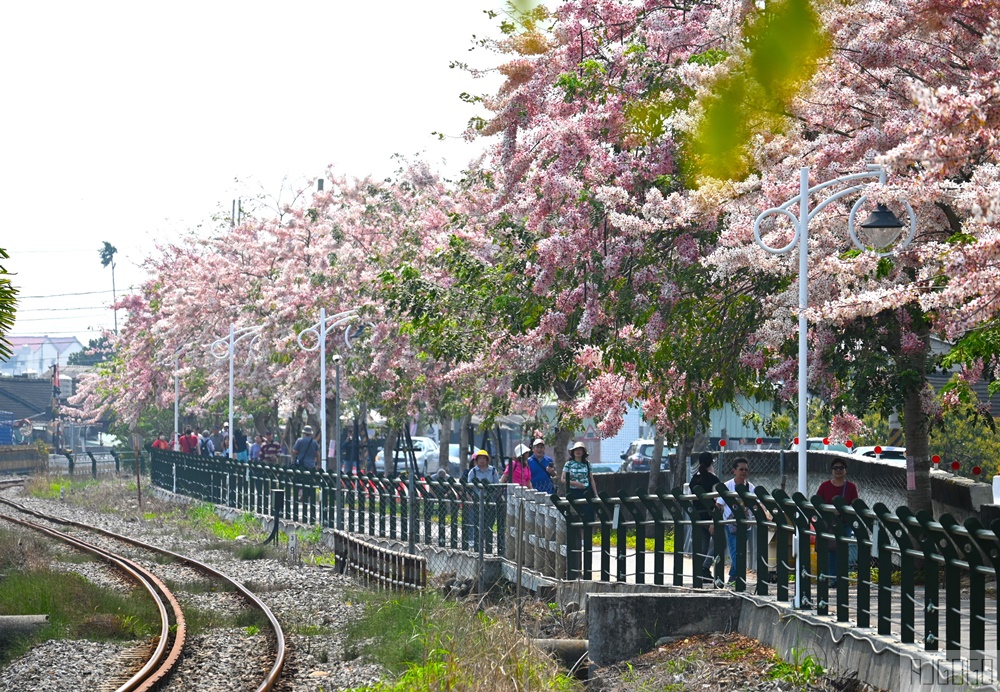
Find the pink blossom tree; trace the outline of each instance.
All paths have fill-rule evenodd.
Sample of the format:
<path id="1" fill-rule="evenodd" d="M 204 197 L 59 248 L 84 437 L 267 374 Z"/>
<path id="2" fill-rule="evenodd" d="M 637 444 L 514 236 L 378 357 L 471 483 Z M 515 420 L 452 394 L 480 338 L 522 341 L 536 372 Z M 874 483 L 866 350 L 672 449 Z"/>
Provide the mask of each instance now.
<path id="1" fill-rule="evenodd" d="M 933 410 L 925 375 L 936 365 L 928 344 L 931 333 L 956 340 L 995 317 L 997 300 L 995 200 L 999 194 L 994 147 L 1000 115 L 996 91 L 998 34 L 989 3 L 911 0 L 892 4 L 869 2 L 823 5 L 819 16 L 834 48 L 830 59 L 790 104 L 788 125 L 782 132 L 760 132 L 748 152 L 758 173 L 743 180 L 740 195 L 729 182 L 706 180 L 702 187 L 721 190 L 727 223 L 712 261 L 721 273 L 736 274 L 762 267 L 794 278 L 793 262 L 765 257 L 754 245 L 751 230 L 756 213 L 794 196 L 798 167 L 809 166 L 815 183 L 858 169 L 873 158 L 891 171 L 887 189 L 871 188 L 871 200 L 891 202 L 904 198 L 915 207 L 919 226 L 913 246 L 888 259 L 850 250 L 844 226 L 849 207 L 840 204 L 810 226 L 811 357 L 810 387 L 838 405 L 845 404 L 859 412 L 870 407 L 901 410 L 909 455 L 914 458 L 917 488 L 910 491 L 909 504 L 915 510 L 930 507 L 928 438 Z M 794 387 L 788 344 L 794 333 L 795 277 L 785 290 L 767 298 L 773 316 L 749 350 L 765 357 L 769 374 Z M 773 240 L 787 231 L 775 228 Z"/>

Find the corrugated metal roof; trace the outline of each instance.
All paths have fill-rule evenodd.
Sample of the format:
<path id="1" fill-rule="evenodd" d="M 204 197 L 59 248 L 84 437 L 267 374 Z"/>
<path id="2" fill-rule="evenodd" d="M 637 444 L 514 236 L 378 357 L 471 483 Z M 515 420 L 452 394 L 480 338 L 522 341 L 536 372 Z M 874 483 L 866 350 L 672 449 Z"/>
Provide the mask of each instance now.
<path id="1" fill-rule="evenodd" d="M 15 419 L 30 418 L 35 422 L 51 420 L 51 408 L 52 386 L 50 379 L 6 378 L 0 378 L 0 410 L 13 411 Z"/>

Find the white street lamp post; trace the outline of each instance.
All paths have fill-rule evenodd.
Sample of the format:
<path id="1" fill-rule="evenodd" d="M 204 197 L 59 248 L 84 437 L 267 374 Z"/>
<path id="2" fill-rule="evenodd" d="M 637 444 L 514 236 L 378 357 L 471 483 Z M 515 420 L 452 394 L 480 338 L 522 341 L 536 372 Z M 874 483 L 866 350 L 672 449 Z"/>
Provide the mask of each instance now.
<path id="1" fill-rule="evenodd" d="M 809 188 L 809 167 L 800 168 L 800 194 L 779 206 L 760 213 L 754 222 L 754 237 L 759 247 L 772 254 L 788 254 L 798 245 L 799 253 L 798 362 L 798 492 L 807 495 L 807 421 L 808 321 L 806 315 L 808 304 L 808 223 L 830 203 L 863 190 L 866 184 L 854 184 L 820 201 L 810 212 L 809 199 L 813 194 L 839 184 L 875 178 L 884 185 L 886 181 L 886 171 L 879 165 L 867 165 L 867 172 L 842 176 Z M 876 254 L 881 257 L 891 254 L 895 251 L 877 252 L 892 244 L 898 237 L 902 223 L 880 204 L 878 210 L 861 226 L 872 233 Z M 793 237 L 785 247 L 775 248 L 770 246 L 762 239 L 760 226 L 763 220 L 770 215 L 783 215 L 789 218 L 795 230 Z M 857 236 L 854 222 L 857 211 L 867 199 L 862 195 L 852 207 L 848 220 L 848 230 L 854 245 L 863 251 L 872 249 Z M 910 204 L 904 201 L 910 220 L 909 234 L 895 249 L 906 247 L 915 235 L 916 217 Z M 800 606 L 800 579 L 796 578 L 796 607 Z M 798 203 L 798 215 L 790 210 Z M 887 234 L 886 229 L 895 229 Z"/>
<path id="2" fill-rule="evenodd" d="M 356 318 L 356 310 L 343 311 L 327 318 L 325 308 L 321 308 L 319 321 L 299 333 L 297 339 L 298 343 L 302 349 L 309 352 L 319 349 L 320 361 L 320 417 L 321 439 L 322 469 L 327 472 L 328 462 L 328 450 L 326 428 L 326 336 L 333 330 L 347 324 Z M 337 426 L 339 430 L 339 359 L 337 365 L 337 400 L 336 404 Z M 317 343 L 311 346 L 306 346 L 302 339 L 307 333 L 311 333 L 316 337 Z M 340 458 L 340 441 L 338 435 L 336 459 Z M 340 467 L 338 462 L 337 472 L 339 476 Z"/>
<path id="3" fill-rule="evenodd" d="M 173 355 L 174 402 L 174 426 L 173 449 L 176 453 L 180 448 L 179 441 L 179 376 L 178 372 L 179 368 L 179 357 L 187 346 L 185 345 L 175 351 Z M 161 365 L 166 364 L 161 360 L 157 360 L 153 365 Z"/>
<path id="4" fill-rule="evenodd" d="M 261 325 L 241 328 L 237 330 L 231 322 L 228 337 L 223 337 L 213 342 L 210 346 L 211 354 L 218 359 L 228 358 L 229 364 L 229 403 L 228 410 L 229 432 L 229 444 L 228 455 L 230 459 L 234 458 L 233 449 L 233 439 L 235 430 L 233 420 L 234 374 L 234 357 L 235 345 L 246 338 L 251 337 L 250 346 L 258 338 L 263 327 Z"/>
<path id="5" fill-rule="evenodd" d="M 180 452 L 179 437 L 179 379 L 178 375 L 179 359 L 179 351 L 174 354 L 174 427 L 173 448 L 175 452 Z"/>
<path id="6" fill-rule="evenodd" d="M 335 457 L 334 462 L 338 477 L 343 468 L 342 461 L 341 438 L 340 401 L 340 368 L 341 360 L 339 356 L 335 356 L 335 429 L 334 433 L 335 441 Z"/>

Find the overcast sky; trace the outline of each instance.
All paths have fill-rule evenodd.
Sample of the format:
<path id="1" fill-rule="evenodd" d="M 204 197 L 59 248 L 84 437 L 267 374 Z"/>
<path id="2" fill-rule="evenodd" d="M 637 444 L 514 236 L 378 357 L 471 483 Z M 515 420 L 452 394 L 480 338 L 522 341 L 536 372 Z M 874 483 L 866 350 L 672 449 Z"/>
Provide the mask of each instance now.
<path id="1" fill-rule="evenodd" d="M 0 87 L 4 104 L 0 130 L 0 244 L 12 257 L 4 263 L 21 293 L 13 335 L 77 336 L 84 344 L 112 325 L 110 269 L 102 268 L 98 252 L 105 240 L 118 247 L 117 285 L 120 292 L 142 280 L 137 264 L 152 251 L 154 241 L 174 238 L 230 208 L 234 197 L 280 192 L 283 180 L 298 184 L 321 175 L 329 163 L 348 176 L 389 176 L 398 166 L 391 155 L 421 156 L 445 174 L 456 174 L 484 145 L 459 139 L 469 118 L 482 112 L 458 99 L 460 92 L 483 93 L 496 88 L 499 80 L 474 80 L 448 63 L 455 59 L 486 68 L 498 59 L 480 49 L 469 53 L 473 36 L 496 35 L 497 20 L 488 20 L 483 9 L 499 9 L 503 0 L 438 0 L 434 2 L 221 2 L 5 2 L 0 34 Z M 430 134 L 435 130 L 452 136 L 442 142 Z"/>

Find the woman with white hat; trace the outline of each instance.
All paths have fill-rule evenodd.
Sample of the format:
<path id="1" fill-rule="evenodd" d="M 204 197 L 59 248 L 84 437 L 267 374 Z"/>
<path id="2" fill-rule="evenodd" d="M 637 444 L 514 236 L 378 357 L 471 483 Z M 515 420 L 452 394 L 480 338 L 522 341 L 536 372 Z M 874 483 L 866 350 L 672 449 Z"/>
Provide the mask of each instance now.
<path id="1" fill-rule="evenodd" d="M 564 466 L 564 471 L 567 491 L 566 498 L 572 500 L 594 497 L 596 487 L 586 447 L 583 442 L 577 441 L 569 450 L 570 458 Z M 587 522 L 594 521 L 594 511 L 592 506 L 588 504 L 583 506 L 575 506 L 584 515 Z"/>
<path id="2" fill-rule="evenodd" d="M 527 461 L 527 457 L 532 451 L 520 443 L 514 450 L 514 456 L 509 462 L 500 480 L 501 483 L 511 482 L 518 485 L 528 488 L 532 488 L 531 475 L 531 470 Z"/>

